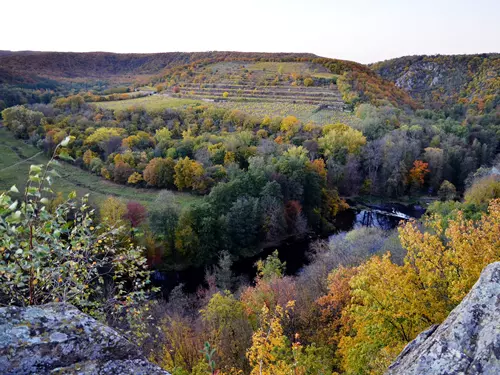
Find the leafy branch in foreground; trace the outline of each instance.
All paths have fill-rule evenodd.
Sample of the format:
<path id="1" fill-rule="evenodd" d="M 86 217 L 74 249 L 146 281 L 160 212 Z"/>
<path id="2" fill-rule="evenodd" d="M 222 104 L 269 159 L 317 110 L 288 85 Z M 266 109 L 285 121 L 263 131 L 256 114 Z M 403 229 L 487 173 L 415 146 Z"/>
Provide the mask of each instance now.
<path id="1" fill-rule="evenodd" d="M 108 319 L 122 307 L 130 305 L 144 298 L 150 272 L 147 268 L 146 259 L 142 254 L 144 250 L 125 239 L 126 234 L 121 227 L 108 227 L 99 225 L 94 222 L 94 211 L 88 204 L 88 195 L 78 201 L 74 192 L 69 194 L 67 198 L 51 207 L 49 199 L 54 194 L 51 188 L 52 180 L 58 174 L 50 167 L 54 163 L 53 158 L 45 165 L 31 165 L 27 184 L 23 197 L 17 200 L 13 197 L 19 196 L 19 190 L 14 186 L 7 192 L 0 194 L 0 304 L 5 305 L 10 304 L 23 306 L 44 304 L 50 302 L 67 302 L 98 316 L 107 313 Z M 57 146 L 65 147 L 71 141 L 68 137 Z"/>

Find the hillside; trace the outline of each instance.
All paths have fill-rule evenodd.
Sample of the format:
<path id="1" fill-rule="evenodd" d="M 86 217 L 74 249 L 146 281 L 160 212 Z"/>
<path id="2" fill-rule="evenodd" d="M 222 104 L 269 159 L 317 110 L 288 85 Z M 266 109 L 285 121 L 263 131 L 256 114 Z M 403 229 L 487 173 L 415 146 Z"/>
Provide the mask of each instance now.
<path id="1" fill-rule="evenodd" d="M 395 83 L 397 87 L 403 89 L 411 95 L 414 99 L 422 101 L 428 107 L 432 109 L 441 109 L 453 106 L 460 105 L 479 114 L 492 112 L 496 110 L 500 104 L 500 54 L 481 54 L 479 55 L 461 55 L 411 56 L 403 57 L 376 63 L 370 66 L 377 74 Z M 458 111 L 463 109 L 456 107 Z"/>
<path id="2" fill-rule="evenodd" d="M 361 102 L 370 102 L 377 105 L 387 101 L 397 106 L 416 106 L 407 93 L 397 88 L 393 83 L 383 79 L 364 65 L 353 62 L 319 57 L 306 53 L 267 53 L 211 52 L 187 53 L 178 52 L 147 54 L 120 54 L 100 52 L 80 53 L 54 52 L 20 52 L 0 51 L 0 85 L 19 86 L 24 88 L 60 90 L 62 94 L 74 93 L 79 91 L 98 90 L 119 85 L 138 86 L 149 83 L 160 84 L 168 88 L 176 85 L 185 87 L 184 93 L 193 92 L 196 97 L 210 99 L 227 91 L 233 98 L 237 92 L 246 99 L 255 99 L 255 95 L 249 92 L 257 86 L 280 86 L 267 94 L 265 89 L 261 94 L 274 101 L 291 97 L 291 102 L 325 104 L 320 97 L 326 97 L 326 104 L 338 109 L 345 103 L 352 107 Z M 208 91 L 198 85 L 208 83 L 214 85 Z M 0 98 L 10 105 L 16 100 Z M 305 90 L 294 86 L 308 86 Z M 286 92 L 277 89 L 284 86 Z M 310 77 L 314 82 L 305 82 Z M 37 102 L 27 98 L 27 102 Z"/>
<path id="3" fill-rule="evenodd" d="M 19 80 L 23 80 L 27 82 L 33 82 L 41 78 L 48 78 L 60 81 L 99 79 L 112 79 L 118 82 L 131 82 L 137 77 L 159 74 L 163 69 L 176 65 L 187 64 L 194 61 L 210 58 L 225 59 L 229 58 L 254 59 L 272 59 L 311 58 L 316 57 L 311 54 L 263 53 L 217 52 L 184 53 L 178 52 L 143 54 L 121 54 L 102 52 L 76 53 L 68 52 L 34 52 L 30 53 L 3 51 L 0 55 L 0 65 L 3 70 Z M 0 77 L 0 83 L 13 83 L 12 79 L 3 74 Z"/>
<path id="4" fill-rule="evenodd" d="M 302 102 L 327 105 L 333 109 L 340 109 L 344 103 L 352 108 L 360 103 L 365 102 L 377 105 L 388 103 L 402 107 L 407 106 L 415 108 L 417 105 L 406 92 L 398 88 L 391 82 L 382 78 L 364 65 L 349 61 L 326 58 L 297 58 L 291 61 L 282 59 L 276 60 L 263 59 L 242 61 L 236 58 L 222 60 L 213 58 L 195 62 L 185 66 L 175 66 L 166 70 L 161 78 L 153 81 L 162 88 L 184 87 L 191 97 L 200 97 L 211 98 L 218 97 L 226 91 L 230 97 L 241 97 L 252 100 L 269 98 L 274 101 L 289 98 L 293 103 Z"/>

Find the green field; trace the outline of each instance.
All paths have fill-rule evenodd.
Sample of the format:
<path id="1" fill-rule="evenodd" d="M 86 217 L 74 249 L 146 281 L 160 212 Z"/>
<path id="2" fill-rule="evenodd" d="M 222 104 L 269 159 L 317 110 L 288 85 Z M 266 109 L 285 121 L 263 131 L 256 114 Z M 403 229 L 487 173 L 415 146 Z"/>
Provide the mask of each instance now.
<path id="1" fill-rule="evenodd" d="M 150 189 L 138 189 L 113 183 L 67 163 L 60 162 L 55 168 L 61 177 L 55 179 L 54 190 L 66 193 L 76 191 L 79 196 L 89 193 L 91 201 L 97 204 L 108 196 L 114 196 L 129 200 L 138 201 L 147 206 L 155 199 L 159 191 Z M 39 154 L 40 150 L 15 138 L 5 128 L 0 128 L 0 191 L 6 191 L 14 184 L 21 190 L 25 185 L 30 165 L 47 163 L 48 159 L 45 155 Z M 200 197 L 187 193 L 174 192 L 180 205 L 185 207 L 200 199 Z"/>
<path id="2" fill-rule="evenodd" d="M 183 108 L 183 107 L 196 105 L 202 103 L 202 101 L 198 100 L 179 98 L 173 98 L 162 95 L 154 95 L 145 97 L 125 100 L 93 103 L 102 108 L 114 110 L 124 110 L 133 107 L 143 107 L 150 111 L 159 111 L 168 108 Z"/>

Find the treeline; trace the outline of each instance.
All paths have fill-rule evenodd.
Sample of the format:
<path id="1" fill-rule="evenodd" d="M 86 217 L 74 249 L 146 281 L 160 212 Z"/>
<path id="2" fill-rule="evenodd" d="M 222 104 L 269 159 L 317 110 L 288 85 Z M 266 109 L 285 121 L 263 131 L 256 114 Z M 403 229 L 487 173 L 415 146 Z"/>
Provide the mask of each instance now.
<path id="1" fill-rule="evenodd" d="M 424 109 L 409 113 L 388 105 L 377 107 L 366 104 L 359 105 L 355 113 L 359 120 L 352 125 L 334 124 L 323 126 L 312 123 L 302 123 L 294 116 L 257 118 L 239 111 L 221 109 L 206 105 L 198 105 L 182 109 L 148 112 L 138 107 L 115 112 L 87 105 L 82 95 L 57 100 L 55 104 L 8 108 L 2 112 L 5 125 L 18 137 L 29 141 L 50 153 L 58 142 L 69 134 L 75 141 L 69 146 L 58 151 L 61 156 L 74 158 L 74 163 L 116 182 L 145 187 L 174 188 L 206 194 L 219 182 L 228 182 L 235 171 L 246 171 L 253 157 L 261 157 L 268 162 L 295 150 L 309 161 L 324 164 L 329 187 L 337 187 L 342 195 L 368 194 L 392 197 L 425 192 L 436 193 L 445 179 L 462 191 L 467 176 L 482 166 L 490 166 L 498 152 L 499 129 L 495 122 L 483 117 L 470 117 L 460 121 Z M 177 184 L 173 162 L 182 161 L 190 166 L 188 179 L 182 182 L 183 176 L 179 166 Z M 161 178 L 157 176 L 160 167 L 165 169 Z"/>
<path id="2" fill-rule="evenodd" d="M 81 82 L 63 83 L 47 79 L 43 79 L 25 82 L 23 81 L 11 84 L 3 83 L 0 76 L 0 110 L 17 105 L 34 104 L 48 104 L 62 98 L 82 92 L 88 101 L 96 101 L 119 100 L 123 98 L 121 94 L 131 91 L 128 87 L 113 87 L 109 88 L 109 83 L 104 81 L 96 80 L 98 81 Z"/>

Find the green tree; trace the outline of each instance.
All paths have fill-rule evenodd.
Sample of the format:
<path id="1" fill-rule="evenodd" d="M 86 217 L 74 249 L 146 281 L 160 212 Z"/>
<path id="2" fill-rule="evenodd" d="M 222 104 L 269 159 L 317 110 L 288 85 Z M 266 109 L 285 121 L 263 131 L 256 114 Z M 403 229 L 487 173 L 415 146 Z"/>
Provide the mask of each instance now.
<path id="1" fill-rule="evenodd" d="M 178 253 L 187 259 L 196 262 L 197 254 L 199 250 L 199 239 L 193 228 L 194 222 L 191 212 L 188 210 L 184 210 L 181 214 L 175 232 L 175 246 Z M 202 263 L 203 259 L 201 259 L 196 263 Z"/>
<path id="2" fill-rule="evenodd" d="M 438 191 L 438 197 L 439 197 L 441 201 L 448 201 L 453 200 L 456 198 L 456 194 L 457 194 L 455 186 L 450 182 L 446 180 L 441 184 L 441 185 Z"/>
<path id="3" fill-rule="evenodd" d="M 470 204 L 474 204 L 480 206 L 486 206 L 491 199 L 500 198 L 500 177 L 495 175 L 490 175 L 492 176 L 487 176 L 475 181 L 473 185 L 465 192 L 465 203 Z"/>
<path id="4" fill-rule="evenodd" d="M 149 224 L 152 231 L 164 241 L 167 249 L 175 256 L 175 230 L 176 230 L 180 213 L 180 207 L 175 198 L 174 193 L 167 191 L 161 191 L 158 195 L 150 209 L 149 214 Z"/>
<path id="5" fill-rule="evenodd" d="M 259 202 L 258 198 L 241 197 L 236 200 L 231 207 L 227 215 L 227 225 L 228 235 L 235 251 L 240 251 L 243 249 L 248 249 L 255 245 L 258 239 L 259 221 Z"/>
<path id="6" fill-rule="evenodd" d="M 1 113 L 4 122 L 8 129 L 14 133 L 16 137 L 25 139 L 28 138 L 31 133 L 38 129 L 41 124 L 41 122 L 44 117 L 43 113 L 35 111 L 30 110 L 23 106 L 15 106 L 3 110 Z"/>
<path id="7" fill-rule="evenodd" d="M 260 260 L 256 263 L 258 278 L 265 280 L 270 280 L 274 278 L 279 278 L 283 277 L 286 269 L 286 262 L 281 262 L 279 258 L 278 250 L 276 250 L 271 254 L 264 260 Z"/>

